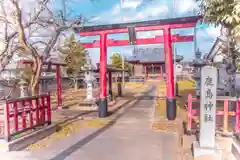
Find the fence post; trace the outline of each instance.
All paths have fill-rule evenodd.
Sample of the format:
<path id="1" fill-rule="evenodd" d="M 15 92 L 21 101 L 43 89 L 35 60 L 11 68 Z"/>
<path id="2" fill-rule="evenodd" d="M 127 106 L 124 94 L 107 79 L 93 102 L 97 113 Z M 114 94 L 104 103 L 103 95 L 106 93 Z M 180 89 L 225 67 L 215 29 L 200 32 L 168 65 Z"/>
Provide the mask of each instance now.
<path id="1" fill-rule="evenodd" d="M 23 100 L 21 104 L 22 106 L 22 115 L 21 113 L 22 119 L 22 128 L 25 129 L 26 129 L 26 118 L 25 105 L 25 100 Z"/>
<path id="2" fill-rule="evenodd" d="M 18 123 L 19 125 L 18 115 L 19 117 L 18 112 L 18 103 L 16 102 L 14 102 L 13 106 L 14 104 L 13 108 L 14 106 L 14 120 L 15 132 L 18 132 L 19 128 Z"/>
<path id="3" fill-rule="evenodd" d="M 9 108 L 9 104 L 10 103 L 6 102 L 4 108 L 4 137 L 6 141 L 9 141 L 10 139 L 10 123 Z"/>
<path id="4" fill-rule="evenodd" d="M 32 128 L 34 124 L 33 121 L 33 105 L 32 101 L 34 100 L 30 100 L 28 101 L 29 105 L 29 110 L 30 108 L 29 114 L 30 124 L 30 128 Z"/>
<path id="5" fill-rule="evenodd" d="M 45 113 L 46 109 L 45 111 L 46 108 L 45 103 L 45 97 L 43 96 L 39 96 L 41 99 L 41 123 L 44 124 L 46 120 L 45 115 L 46 117 Z"/>
<path id="6" fill-rule="evenodd" d="M 188 125 L 187 129 L 189 132 L 192 128 L 192 96 L 190 93 L 188 96 Z"/>
<path id="7" fill-rule="evenodd" d="M 51 123 L 51 102 L 50 93 L 48 93 L 47 100 L 47 115 L 48 125 L 52 124 Z"/>
<path id="8" fill-rule="evenodd" d="M 238 98 L 237 102 L 236 115 L 236 120 L 235 129 L 236 133 L 239 133 L 240 132 L 239 125 L 240 111 L 240 102 Z"/>
<path id="9" fill-rule="evenodd" d="M 35 101 L 36 117 L 36 124 L 39 125 L 40 121 L 39 123 L 40 119 L 39 107 L 40 109 L 39 104 L 39 98 L 37 97 Z"/>
<path id="10" fill-rule="evenodd" d="M 224 113 L 223 126 L 223 130 L 224 132 L 228 132 L 228 102 L 229 104 L 228 100 L 224 100 Z"/>

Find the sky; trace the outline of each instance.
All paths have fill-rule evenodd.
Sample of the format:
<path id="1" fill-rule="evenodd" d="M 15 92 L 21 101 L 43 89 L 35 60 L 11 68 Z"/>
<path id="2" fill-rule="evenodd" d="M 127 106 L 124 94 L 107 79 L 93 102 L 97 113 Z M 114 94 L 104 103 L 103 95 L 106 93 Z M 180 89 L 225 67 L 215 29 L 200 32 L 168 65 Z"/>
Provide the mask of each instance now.
<path id="1" fill-rule="evenodd" d="M 120 0 L 77 0 L 81 2 L 77 6 L 76 3 L 70 4 L 72 10 L 77 13 L 81 12 L 89 21 L 87 25 L 112 24 L 127 22 L 136 22 L 150 20 L 164 19 L 178 17 L 183 17 L 196 15 L 198 8 L 196 3 L 194 1 L 196 0 L 121 0 L 124 1 L 120 6 Z M 216 37 L 220 35 L 220 31 L 219 27 L 216 28 L 212 26 L 202 27 L 199 28 L 200 24 L 198 24 L 196 38 L 196 47 L 201 51 L 203 55 L 209 52 L 216 39 Z M 189 60 L 195 58 L 194 49 L 195 47 L 194 42 L 186 42 L 182 43 L 178 43 L 174 44 L 175 49 L 178 55 L 184 55 L 184 60 Z M 121 47 L 109 47 L 107 51 L 108 55 L 108 63 L 111 63 L 109 58 L 111 57 L 114 52 L 118 52 L 126 57 L 130 56 L 132 52 L 133 46 L 125 46 Z M 153 37 L 157 35 L 161 35 L 163 31 L 153 31 L 151 32 L 145 32 L 137 33 L 137 38 L 148 38 Z M 98 47 L 93 49 L 88 49 L 89 53 L 92 58 L 93 64 L 99 62 L 100 53 Z M 171 31 L 173 33 L 177 33 L 181 35 L 194 35 L 194 29 L 176 29 Z M 99 40 L 99 36 L 89 37 L 81 37 L 76 35 L 78 39 L 82 42 L 91 42 L 94 40 Z M 122 39 L 128 39 L 128 34 L 114 34 L 107 37 L 109 38 L 113 38 L 117 40 Z M 157 45 L 163 45 L 162 43 Z"/>

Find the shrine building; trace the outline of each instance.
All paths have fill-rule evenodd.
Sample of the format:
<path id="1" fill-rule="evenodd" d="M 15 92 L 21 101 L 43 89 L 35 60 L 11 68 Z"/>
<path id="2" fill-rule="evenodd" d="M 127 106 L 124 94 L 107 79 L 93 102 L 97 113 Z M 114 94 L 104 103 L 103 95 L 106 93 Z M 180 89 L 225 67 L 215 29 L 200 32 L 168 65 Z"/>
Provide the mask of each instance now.
<path id="1" fill-rule="evenodd" d="M 144 47 L 142 46 L 138 46 L 133 49 L 133 51 L 132 56 L 131 56 L 126 59 L 126 62 L 130 63 L 132 65 L 131 76 L 134 77 L 140 77 L 153 78 L 160 77 L 164 76 L 166 72 L 165 67 L 166 69 L 165 62 L 166 62 L 165 57 L 164 49 L 163 47 L 149 46 Z M 183 56 L 176 55 L 176 62 L 178 63 L 182 61 L 183 60 Z"/>

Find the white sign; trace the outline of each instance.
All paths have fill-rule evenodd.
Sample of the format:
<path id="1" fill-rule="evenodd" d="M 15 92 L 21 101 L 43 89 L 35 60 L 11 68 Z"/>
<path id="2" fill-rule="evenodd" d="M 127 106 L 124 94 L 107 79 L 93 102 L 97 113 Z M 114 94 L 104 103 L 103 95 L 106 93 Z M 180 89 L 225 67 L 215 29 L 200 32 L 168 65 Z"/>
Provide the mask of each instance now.
<path id="1" fill-rule="evenodd" d="M 200 99 L 201 97 L 200 104 L 200 147 L 205 148 L 214 148 L 215 146 L 215 138 L 216 118 L 216 102 L 217 82 L 217 69 L 214 67 L 210 66 L 206 66 L 201 69 L 201 94 Z"/>

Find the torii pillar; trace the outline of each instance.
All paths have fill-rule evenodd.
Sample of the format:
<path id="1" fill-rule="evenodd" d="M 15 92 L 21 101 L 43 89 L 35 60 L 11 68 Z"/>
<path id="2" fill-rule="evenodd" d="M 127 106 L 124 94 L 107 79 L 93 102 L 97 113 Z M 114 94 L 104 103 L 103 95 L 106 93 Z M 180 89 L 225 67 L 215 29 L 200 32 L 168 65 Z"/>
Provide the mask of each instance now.
<path id="1" fill-rule="evenodd" d="M 166 61 L 166 72 L 167 74 L 166 79 L 167 93 L 166 102 L 166 106 L 167 116 L 168 120 L 175 120 L 177 111 L 176 104 L 176 99 L 174 89 L 174 75 L 173 64 L 172 47 L 171 30 L 171 28 L 170 27 L 166 27 L 165 29 L 164 27 L 164 46 Z"/>
<path id="2" fill-rule="evenodd" d="M 107 34 L 103 32 L 100 35 L 100 95 L 99 106 L 98 113 L 99 117 L 106 117 L 108 112 L 107 92 Z"/>

